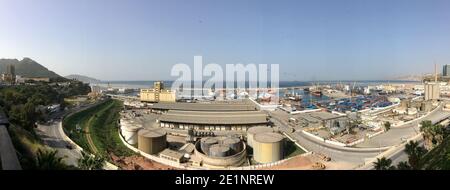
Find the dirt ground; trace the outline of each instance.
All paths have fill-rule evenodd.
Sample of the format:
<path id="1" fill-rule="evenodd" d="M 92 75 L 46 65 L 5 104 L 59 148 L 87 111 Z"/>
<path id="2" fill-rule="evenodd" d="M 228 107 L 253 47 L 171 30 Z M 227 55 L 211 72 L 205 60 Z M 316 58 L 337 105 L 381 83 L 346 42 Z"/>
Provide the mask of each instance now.
<path id="1" fill-rule="evenodd" d="M 168 166 L 152 161 L 141 156 L 136 155 L 128 157 L 120 158 L 116 156 L 112 155 L 112 159 L 115 165 L 119 166 L 121 169 L 126 170 L 176 170 L 176 168 L 169 166 Z"/>
<path id="2" fill-rule="evenodd" d="M 350 163 L 342 162 L 324 161 L 321 159 L 315 154 L 310 154 L 312 155 L 305 155 L 307 156 L 300 155 L 293 158 L 279 165 L 271 167 L 265 168 L 260 169 L 263 170 L 316 170 L 312 167 L 316 162 L 324 164 L 326 166 L 325 170 L 344 170 L 353 168 L 355 165 Z"/>
<path id="3" fill-rule="evenodd" d="M 271 167 L 265 168 L 261 168 L 261 170 L 311 170 L 314 163 L 314 159 L 313 157 L 309 155 L 307 156 L 302 156 L 300 155 L 295 157 L 279 165 Z"/>

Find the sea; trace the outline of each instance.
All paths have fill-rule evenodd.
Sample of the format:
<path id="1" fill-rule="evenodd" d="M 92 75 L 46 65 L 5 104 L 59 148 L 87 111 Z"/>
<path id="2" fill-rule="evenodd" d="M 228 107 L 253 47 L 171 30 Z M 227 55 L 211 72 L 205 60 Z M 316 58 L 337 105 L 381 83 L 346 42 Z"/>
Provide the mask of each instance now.
<path id="1" fill-rule="evenodd" d="M 407 84 L 421 83 L 417 81 L 388 80 L 361 80 L 359 81 L 279 81 L 279 88 L 300 87 L 305 87 L 315 85 L 328 85 L 345 84 L 353 86 L 353 85 L 358 86 L 376 85 L 383 84 L 394 84 L 398 83 Z M 141 88 L 153 88 L 153 83 L 156 81 L 104 81 L 91 85 L 98 85 L 103 87 L 122 88 L 140 89 Z M 163 81 L 165 86 L 168 87 L 172 86 L 173 81 Z M 248 86 L 248 83 L 245 84 Z"/>
<path id="2" fill-rule="evenodd" d="M 333 86 L 338 84 L 362 87 L 370 85 L 391 84 L 421 84 L 417 81 L 383 80 L 361 80 L 359 81 L 280 81 L 279 84 L 280 91 L 279 92 L 279 97 L 283 97 L 286 91 L 292 94 L 297 94 L 302 96 L 302 104 L 307 105 L 311 102 L 327 100 L 330 98 L 324 95 L 320 96 L 314 96 L 309 93 L 303 91 L 303 87 L 306 87 L 316 85 L 329 85 Z M 147 88 L 153 88 L 153 83 L 156 81 L 103 81 L 96 84 L 90 84 L 92 85 L 96 85 L 107 88 L 107 87 L 118 88 L 136 89 Z M 166 88 L 171 86 L 174 81 L 163 81 Z M 245 84 L 248 86 L 248 83 Z M 297 87 L 299 88 L 292 88 Z M 135 93 L 132 94 L 135 95 Z"/>

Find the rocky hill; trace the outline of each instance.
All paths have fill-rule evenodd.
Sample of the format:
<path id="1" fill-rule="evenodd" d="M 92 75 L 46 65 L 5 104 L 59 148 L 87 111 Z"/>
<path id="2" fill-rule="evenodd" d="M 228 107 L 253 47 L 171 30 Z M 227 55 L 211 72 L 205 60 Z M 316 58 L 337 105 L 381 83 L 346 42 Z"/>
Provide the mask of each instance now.
<path id="1" fill-rule="evenodd" d="M 0 73 L 2 73 L 6 72 L 7 65 L 11 64 L 15 66 L 15 70 L 16 74 L 25 77 L 47 77 L 53 79 L 57 78 L 61 78 L 61 76 L 60 76 L 54 72 L 49 70 L 45 67 L 33 60 L 29 58 L 25 58 L 21 60 L 15 59 L 0 59 Z"/>

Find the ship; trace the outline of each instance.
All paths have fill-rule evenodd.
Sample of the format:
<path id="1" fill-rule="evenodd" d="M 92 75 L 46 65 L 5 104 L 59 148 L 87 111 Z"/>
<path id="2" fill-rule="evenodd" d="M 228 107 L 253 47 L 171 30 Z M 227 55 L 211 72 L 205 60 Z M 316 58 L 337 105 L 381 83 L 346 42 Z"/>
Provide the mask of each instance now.
<path id="1" fill-rule="evenodd" d="M 315 91 L 311 92 L 312 95 L 317 96 L 322 96 L 322 94 L 323 96 L 322 91 L 318 90 L 313 90 Z"/>
<path id="2" fill-rule="evenodd" d="M 307 87 L 302 90 L 306 93 L 309 93 L 310 92 L 310 88 L 308 87 Z"/>

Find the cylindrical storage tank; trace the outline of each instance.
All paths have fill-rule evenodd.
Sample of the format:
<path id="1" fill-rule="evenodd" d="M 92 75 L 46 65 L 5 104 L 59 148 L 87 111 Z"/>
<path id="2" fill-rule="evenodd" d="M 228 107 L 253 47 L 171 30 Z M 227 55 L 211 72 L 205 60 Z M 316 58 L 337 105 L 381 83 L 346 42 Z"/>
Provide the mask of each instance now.
<path id="1" fill-rule="evenodd" d="M 121 133 L 123 137 L 128 144 L 135 145 L 138 141 L 138 137 L 137 133 L 141 128 L 142 130 L 142 125 L 136 124 L 128 124 L 126 125 L 121 125 Z"/>
<path id="2" fill-rule="evenodd" d="M 243 150 L 243 144 L 239 138 L 233 137 L 228 137 L 222 141 L 222 144 L 229 147 L 230 148 L 232 153 L 237 153 Z"/>
<path id="3" fill-rule="evenodd" d="M 255 134 L 264 133 L 272 132 L 274 131 L 273 128 L 266 127 L 260 126 L 256 126 L 258 127 L 252 127 L 248 129 L 247 134 L 247 143 L 249 147 L 253 147 L 253 143 Z"/>
<path id="4" fill-rule="evenodd" d="M 269 132 L 271 133 L 260 133 L 255 135 L 253 144 L 254 142 L 253 152 L 254 160 L 258 162 L 259 163 L 269 163 L 278 161 L 282 159 L 283 159 L 284 155 L 283 149 L 284 143 L 284 138 L 281 134 L 277 133 Z"/>
<path id="5" fill-rule="evenodd" d="M 143 129 L 139 130 L 138 135 L 138 149 L 146 153 L 151 154 L 156 154 L 160 152 L 166 148 L 167 146 L 167 133 L 163 129 L 157 128 L 154 128 L 150 129 Z"/>
<path id="6" fill-rule="evenodd" d="M 209 155 L 209 150 L 212 145 L 217 144 L 218 144 L 218 140 L 216 138 L 210 137 L 206 137 L 208 138 L 202 138 L 201 141 L 201 149 L 204 154 Z"/>
<path id="7" fill-rule="evenodd" d="M 209 156 L 214 157 L 225 157 L 229 155 L 230 153 L 230 148 L 227 146 L 220 144 L 213 144 L 215 145 L 211 145 L 209 149 Z"/>

